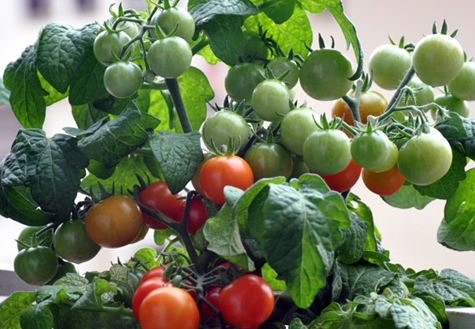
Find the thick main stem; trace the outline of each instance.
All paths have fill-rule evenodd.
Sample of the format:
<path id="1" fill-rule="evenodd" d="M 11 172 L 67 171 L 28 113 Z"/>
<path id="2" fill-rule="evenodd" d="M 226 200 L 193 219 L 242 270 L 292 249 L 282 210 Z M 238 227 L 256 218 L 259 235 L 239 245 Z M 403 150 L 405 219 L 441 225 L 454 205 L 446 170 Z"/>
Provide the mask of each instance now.
<path id="1" fill-rule="evenodd" d="M 178 117 L 184 133 L 189 133 L 193 131 L 192 127 L 190 122 L 180 93 L 179 86 L 177 79 L 173 78 L 166 78 L 165 82 L 170 92 Z"/>

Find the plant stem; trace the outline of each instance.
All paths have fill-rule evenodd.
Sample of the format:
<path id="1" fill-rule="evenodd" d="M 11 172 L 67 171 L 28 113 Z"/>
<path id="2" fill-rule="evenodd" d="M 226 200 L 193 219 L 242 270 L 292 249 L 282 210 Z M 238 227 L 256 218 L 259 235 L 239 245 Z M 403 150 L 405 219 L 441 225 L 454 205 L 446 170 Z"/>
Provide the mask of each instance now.
<path id="1" fill-rule="evenodd" d="M 174 78 L 166 78 L 165 82 L 170 92 L 181 126 L 184 133 L 189 133 L 193 131 L 193 129 L 189 120 L 181 95 L 179 88 L 178 80 Z"/>

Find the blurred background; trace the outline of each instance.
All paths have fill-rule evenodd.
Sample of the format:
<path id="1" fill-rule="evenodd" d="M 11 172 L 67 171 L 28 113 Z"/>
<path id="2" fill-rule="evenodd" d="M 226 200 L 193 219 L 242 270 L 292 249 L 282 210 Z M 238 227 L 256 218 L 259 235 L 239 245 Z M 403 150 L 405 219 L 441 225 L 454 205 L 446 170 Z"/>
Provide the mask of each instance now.
<path id="1" fill-rule="evenodd" d="M 388 36 L 397 41 L 404 35 L 407 42 L 416 43 L 424 34 L 430 34 L 434 22 L 440 27 L 445 19 L 448 23 L 449 31 L 459 30 L 457 37 L 470 59 L 475 53 L 475 44 L 473 37 L 475 30 L 475 21 L 472 16 L 475 11 L 475 1 L 467 0 L 453 0 L 449 2 L 442 0 L 404 0 L 392 1 L 370 0 L 343 0 L 346 14 L 356 26 L 366 57 L 378 46 L 388 42 Z M 437 243 L 436 232 L 443 215 L 444 202 L 433 202 L 423 210 L 403 210 L 390 207 L 377 196 L 368 192 L 360 180 L 353 190 L 366 203 L 371 206 L 375 222 L 383 237 L 383 247 L 391 251 L 391 261 L 418 270 L 432 268 L 438 270 L 453 268 L 475 280 L 475 252 L 458 252 L 447 249 Z M 17 59 L 25 48 L 34 43 L 42 26 L 52 22 L 68 24 L 76 28 L 94 21 L 101 22 L 109 17 L 108 8 L 114 1 L 98 0 L 21 0 L 4 2 L 0 11 L 0 41 L 2 45 L 0 55 L 0 72 L 3 72 L 8 63 Z M 118 249 L 103 249 L 95 259 L 78 266 L 79 271 L 108 269 L 111 262 L 115 262 L 119 258 L 125 261 L 141 246 L 153 246 L 153 233 L 149 232 L 145 240 L 138 244 Z M 0 218 L 0 267 L 10 267 L 17 252 L 15 239 L 24 226 L 9 219 Z M 346 45 L 339 27 L 328 13 L 312 16 L 315 38 L 320 33 L 327 41 L 332 35 L 335 39 L 337 48 L 345 52 L 354 60 L 352 51 L 346 49 Z M 62 127 L 75 125 L 70 115 L 69 105 L 66 100 L 47 109 L 47 117 L 44 129 L 49 136 L 62 131 Z M 0 159 L 6 155 L 17 132 L 20 127 L 8 107 L 0 106 Z M 216 101 L 219 105 L 223 98 L 223 81 L 226 69 L 222 64 L 214 67 L 204 66 L 198 59 L 195 64 L 202 66 L 216 92 Z M 322 103 L 314 101 L 301 92 L 297 91 L 297 98 L 300 102 L 307 101 L 308 105 L 320 113 L 328 112 L 333 102 Z M 144 9 L 145 5 L 143 0 L 123 0 L 124 8 Z M 475 104 L 470 104 L 473 117 Z M 182 0 L 180 5 L 185 6 L 187 1 Z M 382 93 L 389 98 L 392 94 Z"/>

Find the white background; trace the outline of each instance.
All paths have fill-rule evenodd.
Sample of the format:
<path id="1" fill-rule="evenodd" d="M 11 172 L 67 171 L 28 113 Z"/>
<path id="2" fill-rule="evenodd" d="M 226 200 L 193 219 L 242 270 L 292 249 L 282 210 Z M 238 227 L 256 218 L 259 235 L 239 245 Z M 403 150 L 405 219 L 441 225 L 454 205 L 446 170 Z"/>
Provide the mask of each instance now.
<path id="1" fill-rule="evenodd" d="M 388 36 L 395 40 L 404 35 L 407 41 L 415 43 L 425 34 L 430 34 L 434 21 L 440 26 L 444 19 L 448 22 L 450 31 L 459 29 L 457 38 L 461 43 L 470 59 L 475 53 L 475 43 L 473 37 L 475 30 L 473 15 L 475 11 L 475 1 L 461 0 L 444 1 L 440 0 L 400 0 L 396 1 L 380 0 L 345 0 L 344 4 L 347 15 L 357 28 L 366 57 L 379 45 L 388 42 Z M 382 202 L 379 197 L 368 192 L 360 181 L 353 191 L 372 207 L 375 222 L 383 237 L 383 246 L 390 250 L 392 261 L 417 270 L 432 268 L 439 270 L 446 268 L 453 268 L 475 279 L 474 252 L 456 252 L 439 245 L 436 240 L 436 232 L 443 215 L 443 202 L 434 202 L 421 211 L 395 209 Z M 107 8 L 112 1 L 97 1 L 95 10 L 80 13 L 72 0 L 50 0 L 49 14 L 39 17 L 31 17 L 25 12 L 25 1 L 10 1 L 3 3 L 0 13 L 0 73 L 8 63 L 19 57 L 23 49 L 34 42 L 41 27 L 53 21 L 69 24 L 76 28 L 96 20 L 100 22 L 108 17 Z M 106 269 L 119 257 L 126 261 L 139 246 L 152 245 L 152 233 L 141 244 L 113 250 L 102 250 L 99 257 L 78 267 L 81 271 Z M 0 219 L 0 263 L 11 264 L 16 253 L 15 239 L 23 226 L 9 219 Z M 46 122 L 44 128 L 49 135 L 60 132 L 62 127 L 75 125 L 69 114 L 69 106 L 65 101 L 48 109 Z M 315 37 L 320 33 L 328 41 L 331 35 L 336 39 L 336 47 L 345 52 L 346 46 L 340 30 L 328 13 L 313 17 Z M 8 150 L 18 128 L 7 107 L 0 107 L 0 157 L 4 156 Z M 222 66 L 204 68 L 217 92 L 222 90 L 224 71 Z M 328 111 L 332 104 L 315 102 L 301 93 L 297 93 L 299 101 L 305 100 L 318 112 Z M 131 2 L 141 4 L 140 0 L 124 2 L 126 9 Z M 348 56 L 354 60 L 353 52 L 347 51 Z M 217 99 L 223 99 L 221 94 Z"/>

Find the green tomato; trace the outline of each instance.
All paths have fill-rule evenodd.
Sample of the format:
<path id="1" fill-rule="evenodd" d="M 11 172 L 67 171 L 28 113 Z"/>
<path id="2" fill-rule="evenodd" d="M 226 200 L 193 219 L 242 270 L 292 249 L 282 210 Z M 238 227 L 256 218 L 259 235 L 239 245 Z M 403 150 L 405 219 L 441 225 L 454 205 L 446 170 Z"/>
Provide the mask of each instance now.
<path id="1" fill-rule="evenodd" d="M 116 61 L 116 59 L 113 54 L 118 58 L 120 58 L 121 53 L 125 45 L 132 40 L 127 33 L 123 31 L 112 32 L 105 30 L 98 34 L 94 41 L 93 46 L 93 51 L 96 58 L 99 62 L 106 66 L 110 65 Z M 133 46 L 131 46 L 131 51 L 133 50 Z"/>
<path id="2" fill-rule="evenodd" d="M 264 41 L 258 34 L 250 32 L 245 32 L 243 38 L 243 45 L 241 51 L 240 56 L 239 56 L 242 62 L 257 62 L 262 61 L 267 59 L 269 51 Z"/>
<path id="3" fill-rule="evenodd" d="M 185 72 L 187 71 L 191 64 L 193 54 L 192 53 L 190 45 L 183 38 L 176 36 L 172 36 L 162 39 L 160 39 L 152 43 L 147 53 L 147 59 L 151 70 L 156 74 L 164 78 L 177 78 Z"/>
<path id="4" fill-rule="evenodd" d="M 468 102 L 464 100 L 458 98 L 451 94 L 441 94 L 434 99 L 434 102 L 449 111 L 458 113 L 461 116 L 467 118 L 469 117 L 469 109 Z M 437 110 L 434 106 L 431 109 L 431 115 L 433 119 L 437 119 L 438 113 L 437 115 Z"/>
<path id="5" fill-rule="evenodd" d="M 399 171 L 407 181 L 415 185 L 428 185 L 434 183 L 445 175 L 450 168 L 452 161 L 452 150 L 449 143 L 439 131 L 431 127 L 429 133 L 422 133 L 411 138 L 399 149 L 399 155 L 397 165 Z"/>
<path id="6" fill-rule="evenodd" d="M 139 90 L 142 85 L 143 80 L 142 77 L 142 70 L 137 64 L 130 62 L 119 61 L 108 66 L 104 74 L 104 85 L 109 94 L 117 98 L 123 99 L 131 97 Z"/>
<path id="7" fill-rule="evenodd" d="M 254 179 L 256 181 L 262 178 L 267 178 L 279 176 L 283 176 L 287 179 L 291 177 L 293 161 L 292 160 L 291 153 L 281 145 L 274 143 L 256 143 L 248 149 L 244 156 L 244 158 L 253 171 Z"/>
<path id="8" fill-rule="evenodd" d="M 363 132 L 356 135 L 351 142 L 351 156 L 360 167 L 368 169 L 372 169 L 380 167 L 388 161 L 391 150 L 391 143 L 388 137 L 380 129 L 369 133 Z"/>
<path id="9" fill-rule="evenodd" d="M 243 117 L 236 113 L 228 110 L 221 110 L 206 119 L 202 127 L 202 133 L 203 141 L 209 150 L 213 152 L 213 144 L 219 149 L 228 145 L 230 137 L 233 141 L 234 147 L 236 149 L 240 149 L 245 146 L 248 141 L 251 134 L 250 126 Z"/>
<path id="10" fill-rule="evenodd" d="M 313 110 L 306 108 L 297 108 L 287 113 L 283 118 L 281 122 L 280 131 L 281 137 L 280 142 L 289 150 L 294 154 L 299 155 L 303 155 L 303 146 L 304 142 L 309 135 L 318 129 L 318 127 L 315 122 L 316 120 L 316 114 Z"/>
<path id="11" fill-rule="evenodd" d="M 351 62 L 347 57 L 340 52 L 334 49 L 321 49 L 312 52 L 307 58 L 300 69 L 300 84 L 304 91 L 311 97 L 317 100 L 333 100 L 338 99 L 346 95 L 354 83 L 349 78 L 353 75 L 353 70 Z"/>
<path id="12" fill-rule="evenodd" d="M 449 90 L 451 94 L 460 99 L 468 101 L 472 101 L 475 100 L 475 63 L 471 62 L 465 62 L 463 65 L 461 70 L 455 78 L 448 85 Z"/>
<path id="13" fill-rule="evenodd" d="M 191 41 L 195 32 L 195 22 L 193 18 L 190 13 L 186 10 L 180 7 L 170 7 L 156 12 L 151 19 L 151 24 L 153 25 L 157 24 L 163 31 L 167 35 L 175 31 L 174 35 L 182 38 L 188 42 Z M 152 39 L 157 39 L 156 31 L 152 31 Z"/>
<path id="14" fill-rule="evenodd" d="M 58 268 L 58 260 L 54 251 L 48 247 L 40 246 L 32 247 L 21 250 L 14 259 L 14 269 L 19 278 L 29 285 L 40 286 L 50 281 L 56 275 Z"/>
<path id="15" fill-rule="evenodd" d="M 458 41 L 449 35 L 441 34 L 432 34 L 424 37 L 416 44 L 413 55 L 413 66 L 416 73 L 422 82 L 434 87 L 446 85 L 450 83 L 458 74 L 462 68 L 464 61 L 464 52 L 462 47 Z"/>
<path id="16" fill-rule="evenodd" d="M 400 99 L 399 106 L 405 106 L 409 105 L 422 106 L 430 103 L 434 101 L 434 92 L 432 87 L 424 83 L 417 77 L 413 77 L 409 82 L 407 86 L 410 88 L 412 95 L 406 94 Z"/>
<path id="17" fill-rule="evenodd" d="M 348 166 L 351 160 L 350 143 L 350 139 L 343 131 L 335 129 L 324 129 L 314 131 L 305 141 L 303 145 L 303 159 L 312 172 L 322 175 L 332 175 L 342 171 Z"/>
<path id="18" fill-rule="evenodd" d="M 257 85 L 264 80 L 264 70 L 262 66 L 254 63 L 239 63 L 230 68 L 225 78 L 225 88 L 227 93 L 234 101 L 239 102 L 244 100 L 247 104 L 251 104 L 252 93 Z"/>
<path id="19" fill-rule="evenodd" d="M 378 47 L 371 53 L 368 64 L 372 74 L 372 78 L 375 83 L 382 88 L 388 90 L 396 90 L 413 63 L 412 62 L 411 56 L 408 51 L 393 44 L 386 44 Z"/>
<path id="20" fill-rule="evenodd" d="M 91 240 L 86 231 L 83 220 L 70 220 L 61 224 L 55 231 L 53 241 L 56 253 L 60 257 L 71 262 L 78 264 L 91 260 L 97 255 L 101 248 L 102 247 Z"/>
<path id="21" fill-rule="evenodd" d="M 282 80 L 287 86 L 290 89 L 294 88 L 298 82 L 299 76 L 299 67 L 295 61 L 285 57 L 276 57 L 267 64 L 267 67 L 271 70 L 274 77 L 278 78 L 284 75 L 286 76 Z"/>
<path id="22" fill-rule="evenodd" d="M 291 95 L 287 86 L 282 82 L 276 79 L 269 79 L 261 82 L 256 86 L 252 94 L 252 106 L 257 115 L 265 121 L 269 121 L 271 122 L 280 120 L 284 115 L 290 111 Z"/>
<path id="23" fill-rule="evenodd" d="M 303 156 L 297 155 L 295 154 L 291 154 L 292 158 L 292 171 L 290 177 L 291 178 L 299 178 L 302 174 L 309 173 L 310 171 L 303 158 Z"/>

